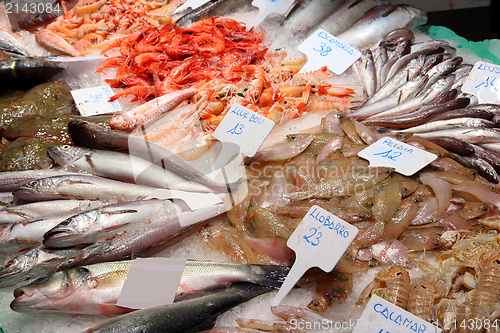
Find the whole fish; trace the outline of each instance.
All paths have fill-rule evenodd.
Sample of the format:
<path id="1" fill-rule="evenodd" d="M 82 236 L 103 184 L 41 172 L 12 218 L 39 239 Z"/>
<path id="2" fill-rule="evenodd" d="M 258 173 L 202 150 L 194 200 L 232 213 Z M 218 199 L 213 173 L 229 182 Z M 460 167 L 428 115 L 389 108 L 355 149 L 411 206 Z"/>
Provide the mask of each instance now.
<path id="1" fill-rule="evenodd" d="M 176 20 L 176 24 L 182 27 L 186 27 L 191 24 L 204 18 L 216 16 L 223 17 L 229 14 L 242 9 L 242 8 L 248 12 L 255 8 L 251 6 L 250 2 L 243 0 L 235 0 L 231 1 L 225 0 L 210 0 L 202 5 L 195 9 L 187 10 L 181 10 L 173 15 L 174 20 Z"/>
<path id="2" fill-rule="evenodd" d="M 298 155 L 304 151 L 311 143 L 314 139 L 314 135 L 308 135 L 304 137 L 292 140 L 289 142 L 278 144 L 266 149 L 259 151 L 253 156 L 245 159 L 245 163 L 248 164 L 255 162 L 277 161 L 282 160 L 286 160 L 293 157 Z"/>
<path id="3" fill-rule="evenodd" d="M 36 57 L 13 57 L 15 58 L 0 59 L 0 76 L 11 81 L 33 80 L 40 81 L 47 81 L 57 74 L 63 71 L 64 69 L 44 59 Z"/>
<path id="4" fill-rule="evenodd" d="M 152 333 L 154 332 L 185 333 L 192 333 L 207 330 L 213 326 L 216 318 L 221 314 L 242 303 L 264 293 L 271 291 L 272 289 L 268 287 L 258 286 L 250 284 L 241 283 L 235 284 L 225 290 L 210 292 L 204 292 L 198 297 L 191 297 L 184 300 L 180 300 L 169 305 L 160 306 L 139 310 L 110 319 L 104 322 L 90 328 L 85 332 L 132 332 Z"/>
<path id="5" fill-rule="evenodd" d="M 380 41 L 379 46 L 385 47 L 386 48 L 390 50 L 395 50 L 396 47 L 401 43 L 406 41 L 411 42 L 415 41 L 414 40 L 414 34 L 410 29 L 404 28 L 400 28 L 394 30 L 389 33 Z"/>
<path id="6" fill-rule="evenodd" d="M 364 50 L 360 58 L 356 63 L 358 69 L 359 75 L 361 79 L 364 84 L 365 91 L 369 99 L 374 95 L 377 88 L 377 81 L 375 63 L 371 49 L 366 49 L 368 50 Z"/>
<path id="7" fill-rule="evenodd" d="M 62 248 L 74 246 L 81 244 L 91 244 L 108 239 L 128 228 L 136 226 L 137 224 L 146 223 L 151 217 L 158 213 L 162 212 L 165 202 L 164 200 L 153 199 L 114 204 L 90 210 L 74 215 L 62 220 L 58 224 L 47 230 L 43 236 L 43 242 L 46 247 L 51 248 Z"/>
<path id="8" fill-rule="evenodd" d="M 130 132 L 138 126 L 144 124 L 169 111 L 178 106 L 179 104 L 195 95 L 197 91 L 194 87 L 182 90 L 176 91 L 159 97 L 134 108 L 129 111 L 114 117 L 110 120 L 109 124 L 111 128 Z"/>
<path id="9" fill-rule="evenodd" d="M 444 52 L 444 49 L 440 47 L 430 47 L 417 51 L 419 52 L 411 52 L 405 55 L 400 57 L 390 68 L 386 76 L 386 80 L 388 80 L 399 71 L 403 68 L 413 59 L 422 56 L 426 56 L 434 54 L 438 54 Z"/>
<path id="10" fill-rule="evenodd" d="M 465 117 L 474 118 L 479 118 L 487 120 L 492 121 L 496 113 L 485 110 L 476 109 L 469 107 L 465 107 L 458 109 L 452 110 L 440 113 L 428 119 L 430 121 L 445 120 L 449 119 Z"/>
<path id="11" fill-rule="evenodd" d="M 215 204 L 221 201 L 218 196 L 213 193 L 197 193 L 196 195 L 201 202 L 197 202 L 192 200 L 193 195 L 186 192 L 155 188 L 127 183 L 91 175 L 64 175 L 38 179 L 18 187 L 12 192 L 16 198 L 28 201 L 39 201 L 68 199 L 99 200 L 109 202 L 119 202 L 150 199 L 164 199 L 179 198 L 185 201 L 187 200 L 188 205 L 194 209 Z"/>
<path id="12" fill-rule="evenodd" d="M 48 148 L 47 151 L 50 157 L 61 166 L 76 171 L 82 171 L 108 178 L 152 187 L 163 188 L 167 188 L 175 190 L 198 192 L 213 192 L 209 188 L 181 177 L 175 173 L 170 171 L 139 157 L 132 156 L 124 153 L 101 150 L 95 150 L 75 146 L 63 145 L 55 145 Z M 113 164 L 108 162 L 113 160 Z"/>
<path id="13" fill-rule="evenodd" d="M 299 0 L 289 14 L 285 19 L 284 27 L 290 30 L 294 34 L 307 34 L 312 29 L 329 16 L 344 3 L 344 0 Z"/>
<path id="14" fill-rule="evenodd" d="M 494 124 L 490 121 L 478 118 L 474 118 L 462 117 L 464 118 L 459 118 L 444 120 L 433 121 L 417 126 L 412 127 L 398 131 L 405 133 L 416 133 L 429 132 L 441 130 L 460 128 L 461 127 L 466 128 L 470 127 L 479 128 L 491 128 Z"/>
<path id="15" fill-rule="evenodd" d="M 428 140 L 438 145 L 451 152 L 464 156 L 470 156 L 474 155 L 475 151 L 473 146 L 468 143 L 458 139 L 449 137 L 439 137 L 435 138 L 431 138 Z"/>
<path id="16" fill-rule="evenodd" d="M 469 143 L 479 144 L 490 143 L 500 143 L 500 133 L 497 129 L 491 128 L 454 128 L 456 129 L 451 129 L 420 133 L 417 135 L 426 138 L 431 138 L 447 136 L 459 139 Z"/>
<path id="17" fill-rule="evenodd" d="M 453 158 L 460 163 L 465 166 L 471 168 L 476 169 L 478 174 L 483 177 L 488 181 L 495 184 L 498 184 L 500 179 L 498 174 L 493 166 L 482 158 L 478 156 L 472 155 L 474 156 L 463 156 L 451 153 L 450 153 Z"/>
<path id="18" fill-rule="evenodd" d="M 382 71 L 385 64 L 387 63 L 388 59 L 388 51 L 386 47 L 384 46 L 379 46 L 379 47 L 375 49 L 374 53 L 375 65 L 375 74 L 377 79 L 377 83 L 376 90 L 380 89 L 383 83 L 382 80 Z"/>
<path id="19" fill-rule="evenodd" d="M 77 57 L 81 55 L 77 50 L 62 37 L 55 33 L 46 29 L 38 31 L 35 35 L 35 39 L 38 44 L 43 47 L 55 53 L 70 56 Z"/>
<path id="20" fill-rule="evenodd" d="M 10 192 L 14 190 L 21 185 L 37 179 L 42 178 L 54 176 L 76 174 L 76 173 L 61 169 L 41 169 L 37 170 L 27 170 L 8 172 L 0 172 L 0 192 Z"/>
<path id="21" fill-rule="evenodd" d="M 158 145 L 135 136 L 130 135 L 122 132 L 107 130 L 100 126 L 84 121 L 77 120 L 68 122 L 68 130 L 75 144 L 85 147 L 97 149 L 111 150 L 126 153 L 143 158 L 171 171 L 187 179 L 197 182 L 217 191 L 227 191 L 227 185 L 215 182 L 193 167 L 177 155 Z"/>
<path id="22" fill-rule="evenodd" d="M 383 4 L 387 4 L 390 2 L 383 0 L 348 0 L 324 20 L 320 24 L 318 28 L 326 31 L 335 36 L 347 29 L 358 20 L 362 18 L 365 13 L 377 5 Z"/>
<path id="23" fill-rule="evenodd" d="M 430 88 L 429 87 L 442 77 L 454 71 L 456 67 L 460 65 L 463 59 L 463 58 L 459 57 L 455 57 L 444 61 L 431 68 L 427 73 L 429 80 L 424 89 Z M 455 78 L 456 80 L 456 75 Z"/>
<path id="24" fill-rule="evenodd" d="M 393 30 L 397 28 L 413 28 L 427 23 L 427 17 L 424 11 L 408 5 L 400 5 L 394 6 L 380 5 L 372 9 L 362 18 L 355 23 L 348 29 L 336 36 L 341 40 L 353 46 L 361 47 L 373 44 L 379 41 L 386 35 Z"/>
<path id="25" fill-rule="evenodd" d="M 124 232 L 108 240 L 93 244 L 79 251 L 72 256 L 64 263 L 63 267 L 67 267 L 87 265 L 108 261 L 114 261 L 126 259 L 132 256 L 139 256 L 143 255 L 156 246 L 157 249 L 164 246 L 168 246 L 170 241 L 192 229 L 205 223 L 211 218 L 228 210 L 223 204 L 217 204 L 202 208 L 195 211 L 184 211 L 177 205 L 169 201 L 165 201 L 165 207 L 161 212 L 150 217 L 149 221 L 128 229 Z"/>
<path id="26" fill-rule="evenodd" d="M 397 44 L 395 49 L 390 55 L 380 71 L 380 73 L 377 77 L 377 82 L 378 80 L 382 86 L 386 82 L 388 78 L 388 74 L 394 64 L 402 57 L 403 57 L 409 53 L 411 48 L 411 40 L 404 40 Z"/>
<path id="27" fill-rule="evenodd" d="M 51 274 L 34 282 L 16 289 L 14 293 L 15 298 L 10 307 L 15 311 L 24 313 L 43 312 L 54 312 L 89 314 L 119 314 L 132 311 L 132 309 L 121 307 L 116 305 L 129 270 L 132 264 L 132 260 L 109 262 L 69 269 Z M 188 260 L 178 286 L 176 294 L 176 298 L 197 292 L 226 286 L 231 283 L 240 282 L 246 282 L 276 288 L 281 285 L 289 270 L 288 266 L 239 264 Z"/>
<path id="28" fill-rule="evenodd" d="M 0 209 L 0 224 L 14 223 L 37 218 L 45 217 L 49 215 L 59 215 L 65 213 L 69 213 L 76 214 L 82 211 L 93 209 L 103 205 L 101 202 L 88 200 L 55 200 L 51 201 L 46 201 L 30 203 Z"/>
<path id="29" fill-rule="evenodd" d="M 28 47 L 23 44 L 9 32 L 4 30 L 0 30 L 0 51 L 4 52 L 10 55 L 17 57 L 22 56 L 26 57 L 33 56 L 33 52 L 30 51 Z"/>

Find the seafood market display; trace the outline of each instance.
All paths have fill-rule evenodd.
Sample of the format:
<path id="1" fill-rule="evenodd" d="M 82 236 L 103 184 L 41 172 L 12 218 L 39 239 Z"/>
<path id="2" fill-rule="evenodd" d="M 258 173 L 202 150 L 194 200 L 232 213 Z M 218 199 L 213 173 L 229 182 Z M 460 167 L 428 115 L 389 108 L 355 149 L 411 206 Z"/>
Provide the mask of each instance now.
<path id="1" fill-rule="evenodd" d="M 42 331 L 56 332 L 76 323 L 70 330 L 93 332 L 351 332 L 370 300 L 379 297 L 447 332 L 499 332 L 500 283 L 500 103 L 486 102 L 463 88 L 476 59 L 444 40 L 433 40 L 418 29 L 428 21 L 424 10 L 383 0 L 294 1 L 285 13 L 269 15 L 258 27 L 250 25 L 258 12 L 250 1 L 213 0 L 177 13 L 184 1 L 80 0 L 50 4 L 64 6 L 61 12 L 34 17 L 18 16 L 14 32 L 8 18 L 9 7 L 0 5 L 0 76 L 10 83 L 0 82 L 0 296 L 0 332 L 29 332 L 46 323 Z M 318 206 L 355 227 L 359 231 L 330 273 L 315 267 L 307 271 L 279 306 L 270 301 L 292 270 L 296 254 L 286 243 L 312 207 Z M 119 300 L 136 258 L 163 257 L 186 260 L 172 303 L 138 309 L 124 306 Z M 229 142 L 219 142 L 217 134 L 235 110 L 252 111 L 271 120 L 275 127 L 254 156 L 236 156 L 220 172 L 213 167 Z M 108 97 L 88 95 L 88 99 L 123 103 L 123 112 L 80 116 L 72 91 L 83 87 L 64 83 L 89 61 L 101 61 L 91 80 L 108 84 L 114 91 Z M 307 72 L 311 60 L 296 48 L 318 29 L 324 29 L 324 42 L 313 51 L 327 55 L 333 48 L 358 48 L 362 55 L 342 74 L 334 74 L 326 65 Z M 391 148 L 379 154 L 394 162 L 403 148 L 431 153 L 435 158 L 417 172 L 408 175 L 395 166 L 371 164 L 360 152 L 382 140 Z M 168 286 L 158 286 L 156 292 L 163 295 Z M 238 135 L 238 123 L 230 132 Z M 408 156 L 402 162 L 414 163 Z"/>

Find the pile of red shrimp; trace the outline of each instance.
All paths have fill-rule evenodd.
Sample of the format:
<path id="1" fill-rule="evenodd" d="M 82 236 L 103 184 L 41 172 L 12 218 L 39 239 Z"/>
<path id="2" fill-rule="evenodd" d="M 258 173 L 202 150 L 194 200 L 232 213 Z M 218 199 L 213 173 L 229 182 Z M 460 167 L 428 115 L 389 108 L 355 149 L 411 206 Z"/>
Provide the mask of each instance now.
<path id="1" fill-rule="evenodd" d="M 109 44 L 102 52 L 104 54 L 112 49 L 119 48 L 119 55 L 110 57 L 103 62 L 98 71 L 113 67 L 117 68 L 116 78 L 105 80 L 112 88 L 125 88 L 110 99 L 114 100 L 129 95 L 136 96 L 132 101 L 139 100 L 146 101 L 177 90 L 193 86 L 197 84 L 215 79 L 234 83 L 240 81 L 244 74 L 241 66 L 263 63 L 267 48 L 263 43 L 264 31 L 255 32 L 253 28 L 247 31 L 244 24 L 229 18 L 213 18 L 200 21 L 187 28 L 183 28 L 173 25 L 166 25 L 161 28 L 145 28 L 126 37 L 118 39 Z"/>

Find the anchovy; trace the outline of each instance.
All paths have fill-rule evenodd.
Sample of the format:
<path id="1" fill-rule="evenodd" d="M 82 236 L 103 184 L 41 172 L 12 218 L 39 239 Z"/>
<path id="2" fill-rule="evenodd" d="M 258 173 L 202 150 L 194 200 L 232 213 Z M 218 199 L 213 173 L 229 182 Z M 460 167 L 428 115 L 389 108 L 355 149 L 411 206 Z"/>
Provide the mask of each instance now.
<path id="1" fill-rule="evenodd" d="M 365 13 L 377 5 L 383 4 L 387 4 L 390 2 L 383 0 L 349 0 L 342 5 L 324 20 L 321 23 L 318 28 L 326 31 L 335 36 L 340 33 L 346 30 L 365 15 Z"/>
<path id="2" fill-rule="evenodd" d="M 8 207 L 0 209 L 0 224 L 14 223 L 44 217 L 51 215 L 59 215 L 65 213 L 69 213 L 76 214 L 82 211 L 93 209 L 103 205 L 103 203 L 98 201 L 84 200 L 55 200 L 51 201 L 29 203 L 21 205 Z"/>
<path id="3" fill-rule="evenodd" d="M 93 332 L 108 333 L 117 332 L 134 332 L 151 333 L 155 332 L 186 333 L 204 331 L 210 328 L 214 325 L 215 319 L 221 314 L 240 304 L 249 300 L 257 296 L 272 290 L 272 288 L 242 283 L 240 284 L 234 284 L 230 287 L 224 290 L 204 293 L 200 296 L 178 301 L 168 305 L 154 307 L 140 310 L 109 319 L 103 323 L 97 325 L 90 328 L 86 331 L 88 333 Z"/>
<path id="4" fill-rule="evenodd" d="M 185 179 L 170 171 L 139 157 L 135 157 L 124 153 L 101 150 L 96 150 L 73 146 L 65 145 L 56 145 L 48 147 L 47 151 L 50 157 L 61 166 L 74 171 L 82 171 L 104 177 L 136 184 L 159 188 L 168 188 L 174 190 L 197 192 L 213 192 L 210 189 L 202 185 Z"/>
<path id="5" fill-rule="evenodd" d="M 24 313 L 47 312 L 54 312 L 89 314 L 120 314 L 132 311 L 132 309 L 120 307 L 116 305 L 128 273 L 133 262 L 131 259 L 125 261 L 109 262 L 74 268 L 54 273 L 28 285 L 18 288 L 14 292 L 15 298 L 10 307 L 15 311 Z M 176 299 L 188 294 L 222 287 L 234 282 L 246 282 L 258 285 L 277 288 L 281 285 L 289 270 L 288 266 L 266 265 L 238 264 L 207 261 L 187 260 L 176 294 Z M 47 297 L 47 289 L 52 289 L 51 298 Z M 71 290 L 70 296 L 68 298 L 68 290 Z"/>
<path id="6" fill-rule="evenodd" d="M 43 236 L 43 242 L 46 247 L 51 248 L 62 248 L 76 246 L 80 244 L 91 244 L 108 239 L 128 228 L 133 228 L 138 224 L 145 223 L 154 215 L 163 211 L 165 200 L 151 199 L 109 205 L 79 213 L 62 220 L 51 228 L 47 229 Z"/>
<path id="7" fill-rule="evenodd" d="M 353 46 L 361 47 L 375 43 L 382 39 L 386 35 L 397 27 L 402 27 L 413 28 L 424 24 L 428 21 L 425 12 L 413 7 L 405 5 L 390 6 L 382 5 L 374 8 L 362 18 L 345 31 L 336 36 L 341 40 Z"/>
<path id="8" fill-rule="evenodd" d="M 191 194 L 185 192 L 154 188 L 117 181 L 96 176 L 86 175 L 65 175 L 38 179 L 18 187 L 12 192 L 16 198 L 28 201 L 39 201 L 69 199 L 76 199 L 99 200 L 109 202 L 118 202 L 149 199 L 164 199 L 179 198 L 185 200 L 190 198 Z M 212 193 L 196 193 L 201 200 L 198 207 L 207 206 L 221 201 L 219 197 Z M 195 202 L 191 201 L 190 206 Z"/>
<path id="9" fill-rule="evenodd" d="M 90 148 L 116 151 L 125 153 L 145 159 L 173 172 L 192 181 L 197 182 L 217 191 L 227 191 L 227 185 L 218 183 L 210 179 L 204 174 L 194 168 L 181 158 L 167 149 L 156 144 L 145 140 L 136 136 L 120 132 L 104 129 L 103 127 L 85 121 L 75 120 L 68 123 L 68 130 L 75 144 L 81 146 Z M 236 187 L 239 184 L 229 184 Z"/>

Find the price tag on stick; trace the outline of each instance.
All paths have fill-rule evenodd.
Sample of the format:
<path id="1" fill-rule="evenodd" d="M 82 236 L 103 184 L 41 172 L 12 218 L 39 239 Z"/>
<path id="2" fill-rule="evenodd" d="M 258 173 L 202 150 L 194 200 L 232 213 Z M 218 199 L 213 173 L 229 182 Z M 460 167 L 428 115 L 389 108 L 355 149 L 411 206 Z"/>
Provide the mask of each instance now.
<path id="1" fill-rule="evenodd" d="M 341 74 L 348 68 L 361 56 L 361 52 L 353 47 L 341 41 L 324 30 L 319 29 L 307 38 L 298 48 L 302 52 L 307 55 L 307 61 L 299 72 L 303 73 L 320 69 L 321 67 L 326 66 L 336 74 Z"/>
<path id="2" fill-rule="evenodd" d="M 411 145 L 404 143 L 392 138 L 384 137 L 366 148 L 359 152 L 357 155 L 370 161 L 370 167 L 390 167 L 395 168 L 396 172 L 400 173 L 407 176 L 411 176 L 418 171 L 436 159 L 437 155 L 428 152 Z"/>
<path id="3" fill-rule="evenodd" d="M 283 14 L 287 12 L 287 10 L 291 7 L 295 0 L 253 0 L 252 5 L 259 8 L 258 16 L 256 17 L 252 26 L 256 27 L 261 24 L 264 19 L 271 13 Z"/>
<path id="4" fill-rule="evenodd" d="M 479 61 L 474 66 L 464 83 L 462 87 L 463 92 L 472 94 L 476 96 L 480 103 L 496 103 L 500 102 L 500 66 L 498 65 Z"/>
<path id="5" fill-rule="evenodd" d="M 287 246 L 296 252 L 296 259 L 292 267 L 274 300 L 273 305 L 278 305 L 308 269 L 314 267 L 318 267 L 327 272 L 331 272 L 349 245 L 358 233 L 358 229 L 318 206 L 314 204 L 310 209 L 304 218 L 287 241 Z"/>
<path id="6" fill-rule="evenodd" d="M 223 146 L 221 151 L 214 164 L 214 172 L 208 176 L 214 178 L 219 172 L 231 159 L 234 155 L 240 152 L 250 157 L 254 155 L 258 150 L 271 131 L 275 124 L 273 121 L 256 113 L 249 109 L 238 104 L 233 104 L 213 134 L 215 138 L 222 142 Z"/>

